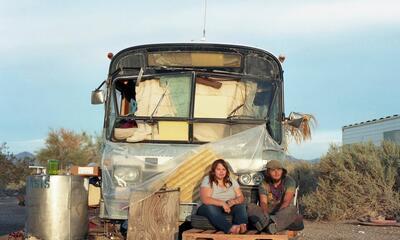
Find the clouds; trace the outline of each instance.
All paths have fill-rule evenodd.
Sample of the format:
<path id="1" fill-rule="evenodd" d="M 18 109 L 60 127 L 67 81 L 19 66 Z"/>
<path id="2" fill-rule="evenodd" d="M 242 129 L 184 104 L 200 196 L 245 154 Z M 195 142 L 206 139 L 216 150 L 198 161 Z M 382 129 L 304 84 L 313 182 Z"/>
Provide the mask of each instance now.
<path id="1" fill-rule="evenodd" d="M 47 5 L 42 2 L 32 2 L 24 7 L 12 5 L 3 7 L 10 10 L 2 12 L 0 29 L 4 37 L 0 38 L 0 51 L 12 51 L 29 50 L 33 48 L 42 48 L 42 50 L 64 47 L 59 50 L 67 49 L 74 46 L 86 47 L 92 49 L 107 45 L 120 49 L 141 42 L 155 42 L 153 37 L 171 36 L 171 29 L 174 37 L 179 36 L 180 32 L 184 33 L 183 28 L 188 28 L 194 24 L 190 19 L 194 11 L 189 9 L 183 11 L 185 4 L 175 4 L 176 11 L 168 11 L 163 1 L 158 5 L 154 3 L 144 3 L 138 4 L 133 2 L 117 1 L 112 3 L 92 1 L 79 3 L 51 4 Z"/>
<path id="2" fill-rule="evenodd" d="M 0 97 L 0 108 L 5 117 L 0 120 L 0 141 L 21 140 L 21 142 L 9 142 L 18 149 L 23 146 L 39 146 L 34 140 L 22 141 L 24 139 L 39 139 L 45 136 L 49 128 L 66 127 L 73 130 L 101 131 L 103 112 L 102 107 L 89 105 L 89 93 L 106 77 L 109 61 L 105 54 L 110 51 L 115 53 L 124 48 L 140 44 L 164 42 L 187 42 L 200 39 L 202 35 L 204 2 L 200 0 L 141 1 L 94 1 L 68 2 L 27 0 L 16 2 L 0 0 L 0 55 L 0 87 L 3 91 Z M 399 85 L 399 73 L 389 70 L 398 68 L 400 45 L 400 1 L 346 0 L 331 1 L 315 0 L 296 1 L 292 0 L 281 1 L 261 0 L 207 0 L 207 40 L 211 42 L 225 42 L 256 46 L 276 54 L 284 53 L 288 57 L 285 63 L 285 102 L 287 111 L 300 111 L 314 114 L 321 123 L 312 142 L 298 146 L 292 143 L 291 150 L 295 156 L 307 158 L 317 157 L 327 149 L 332 138 L 335 143 L 339 139 L 337 131 L 342 125 L 388 115 L 395 114 Z"/>
<path id="3" fill-rule="evenodd" d="M 0 29 L 3 36 L 0 40 L 0 52 L 6 52 L 34 49 L 40 47 L 42 52 L 55 47 L 63 47 L 67 49 L 74 46 L 82 46 L 97 50 L 112 46 L 117 49 L 141 43 L 176 41 L 189 41 L 193 39 L 200 39 L 203 25 L 203 1 L 165 1 L 140 3 L 115 1 L 111 4 L 107 2 L 100 2 L 66 3 L 62 5 L 33 1 L 27 1 L 25 5 L 5 4 L 1 17 Z M 381 1 L 361 0 L 339 1 L 281 1 L 277 2 L 267 1 L 208 1 L 207 18 L 207 38 L 212 41 L 222 41 L 232 39 L 239 39 L 246 35 L 256 38 L 271 37 L 278 35 L 307 37 L 330 33 L 335 34 L 372 27 L 396 25 L 400 23 L 400 2 L 391 0 Z"/>
<path id="4" fill-rule="evenodd" d="M 341 144 L 342 133 L 340 129 L 337 131 L 316 131 L 313 133 L 312 140 L 298 144 L 292 141 L 289 145 L 289 154 L 296 157 L 296 158 L 309 160 L 311 159 L 318 158 L 325 154 L 331 144 Z"/>
<path id="5" fill-rule="evenodd" d="M 352 1 L 320 1 L 290 8 L 282 13 L 282 15 L 279 20 L 283 21 L 283 27 L 291 31 L 307 33 L 319 33 L 345 31 L 374 26 L 385 25 L 395 25 L 400 23 L 400 2 L 396 1 L 382 1 L 354 0 Z M 290 27 L 291 25 L 295 27 Z"/>
<path id="6" fill-rule="evenodd" d="M 30 153 L 34 153 L 37 151 L 45 145 L 45 140 L 43 139 L 30 139 L 32 140 L 15 141 L 11 141 L 7 142 L 7 146 L 9 147 L 10 152 L 12 152 L 15 154 L 25 151 L 32 152 Z"/>

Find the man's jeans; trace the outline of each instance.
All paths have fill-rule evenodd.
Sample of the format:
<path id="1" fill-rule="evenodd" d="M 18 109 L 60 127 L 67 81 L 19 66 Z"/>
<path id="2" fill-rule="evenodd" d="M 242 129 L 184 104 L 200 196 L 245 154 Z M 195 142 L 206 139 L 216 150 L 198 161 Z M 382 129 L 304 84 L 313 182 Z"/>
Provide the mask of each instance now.
<path id="1" fill-rule="evenodd" d="M 222 207 L 217 206 L 213 205 L 208 205 L 203 204 L 199 208 L 197 212 L 198 215 L 205 216 L 216 229 L 223 231 L 228 234 L 233 224 L 234 225 L 247 224 L 248 220 L 245 204 L 233 205 L 235 206 L 231 207 L 232 223 L 231 223 L 226 220 L 225 213 Z"/>
<path id="2" fill-rule="evenodd" d="M 297 220 L 298 216 L 296 207 L 292 206 L 287 207 L 278 211 L 274 215 L 264 214 L 261 207 L 255 204 L 248 204 L 248 213 L 250 221 L 257 229 L 259 231 L 263 230 L 269 225 L 270 221 L 276 224 L 276 229 L 273 230 L 277 232 L 285 230 L 289 226 Z"/>

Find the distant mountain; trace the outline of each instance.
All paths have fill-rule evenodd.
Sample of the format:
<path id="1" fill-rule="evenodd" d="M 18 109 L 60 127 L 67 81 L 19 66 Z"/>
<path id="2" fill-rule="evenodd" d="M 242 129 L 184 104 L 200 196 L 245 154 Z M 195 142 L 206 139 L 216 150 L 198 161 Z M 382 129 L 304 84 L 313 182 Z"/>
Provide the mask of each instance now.
<path id="1" fill-rule="evenodd" d="M 308 161 L 312 162 L 310 163 L 319 163 L 321 159 L 320 158 L 316 158 Z"/>
<path id="2" fill-rule="evenodd" d="M 286 160 L 291 161 L 289 162 L 294 162 L 302 160 L 294 157 L 295 156 L 290 155 L 286 155 Z"/>
<path id="3" fill-rule="evenodd" d="M 299 159 L 291 155 L 286 155 L 286 160 L 287 160 L 291 162 L 302 161 L 306 161 L 310 163 L 318 163 L 320 162 L 320 158 L 310 159 L 311 160 L 306 159 L 308 160 L 304 159 Z"/>
<path id="4" fill-rule="evenodd" d="M 29 152 L 25 151 L 23 152 L 21 152 L 15 155 L 16 159 L 19 160 L 26 158 L 34 158 L 35 156 L 35 155 Z"/>

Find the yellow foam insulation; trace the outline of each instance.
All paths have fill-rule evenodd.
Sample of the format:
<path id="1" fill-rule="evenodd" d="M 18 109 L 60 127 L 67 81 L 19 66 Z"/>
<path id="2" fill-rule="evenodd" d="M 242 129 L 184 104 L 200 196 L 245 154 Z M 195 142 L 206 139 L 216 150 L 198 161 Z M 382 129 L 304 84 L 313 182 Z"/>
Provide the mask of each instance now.
<path id="1" fill-rule="evenodd" d="M 211 149 L 205 149 L 200 152 L 192 156 L 188 159 L 167 179 L 166 184 L 167 189 L 180 188 L 180 203 L 189 203 L 198 202 L 200 198 L 199 194 L 199 190 L 201 182 L 204 176 L 208 173 L 210 168 L 213 161 L 219 158 Z"/>

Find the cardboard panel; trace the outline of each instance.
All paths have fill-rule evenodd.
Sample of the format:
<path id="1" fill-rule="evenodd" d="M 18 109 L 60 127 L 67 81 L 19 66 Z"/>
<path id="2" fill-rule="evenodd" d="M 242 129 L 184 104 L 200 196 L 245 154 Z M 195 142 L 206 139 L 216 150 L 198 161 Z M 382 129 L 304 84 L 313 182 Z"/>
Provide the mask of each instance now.
<path id="1" fill-rule="evenodd" d="M 188 123 L 186 122 L 163 121 L 162 121 L 158 122 L 159 131 L 158 140 L 172 140 L 187 141 L 188 139 Z"/>

